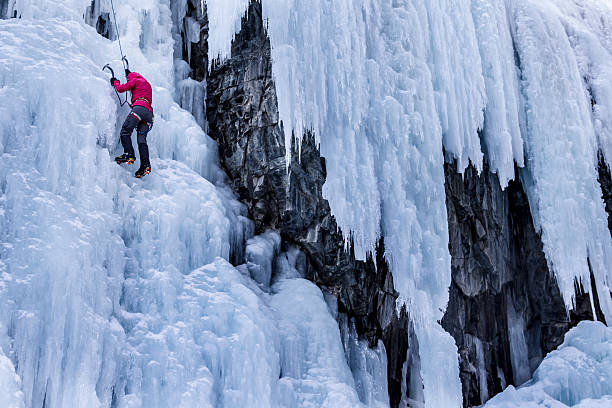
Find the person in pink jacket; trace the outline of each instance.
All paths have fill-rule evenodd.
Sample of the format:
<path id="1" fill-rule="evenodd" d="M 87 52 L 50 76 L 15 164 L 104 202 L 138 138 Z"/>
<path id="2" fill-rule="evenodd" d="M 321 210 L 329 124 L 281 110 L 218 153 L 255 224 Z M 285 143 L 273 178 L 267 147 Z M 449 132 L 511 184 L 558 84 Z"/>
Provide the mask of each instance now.
<path id="1" fill-rule="evenodd" d="M 125 120 L 121 130 L 121 142 L 124 149 L 124 154 L 115 158 L 118 164 L 124 163 L 133 164 L 136 160 L 131 138 L 133 130 L 137 129 L 137 140 L 139 153 L 141 164 L 135 176 L 139 178 L 143 177 L 151 172 L 151 167 L 149 157 L 149 152 L 146 138 L 148 133 L 153 128 L 154 115 L 152 105 L 152 88 L 149 82 L 141 75 L 126 69 L 127 82 L 123 84 L 116 78 L 111 78 L 111 85 L 120 93 L 131 91 L 132 96 L 131 101 L 132 110 Z"/>

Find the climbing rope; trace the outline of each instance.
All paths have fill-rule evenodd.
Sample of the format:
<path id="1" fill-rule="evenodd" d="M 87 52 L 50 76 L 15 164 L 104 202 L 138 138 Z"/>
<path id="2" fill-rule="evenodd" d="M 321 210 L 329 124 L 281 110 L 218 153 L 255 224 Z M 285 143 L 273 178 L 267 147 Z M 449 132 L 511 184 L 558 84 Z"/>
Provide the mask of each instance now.
<path id="1" fill-rule="evenodd" d="M 129 62 L 123 52 L 122 47 L 120 36 L 117 23 L 116 15 L 114 7 L 113 0 L 110 0 L 113 15 L 114 23 L 120 51 L 122 64 L 123 64 L 124 72 L 127 68 L 129 71 Z M 122 100 L 117 90 L 115 88 L 115 92 L 122 108 L 126 103 L 131 109 L 132 105 L 128 101 L 128 95 L 125 96 L 125 101 Z M 108 63 L 102 68 L 103 72 L 106 69 L 110 70 L 112 78 L 116 78 L 113 70 Z"/>
<path id="2" fill-rule="evenodd" d="M 123 65 L 123 70 L 130 69 L 130 63 L 127 58 L 123 53 L 123 48 L 121 45 L 121 35 L 119 35 L 119 27 L 117 24 L 117 14 L 115 14 L 115 5 L 113 4 L 113 0 L 110 0 L 111 4 L 111 9 L 113 12 L 113 19 L 115 23 L 115 31 L 117 34 L 117 39 L 119 42 L 119 51 L 121 54 L 121 62 Z M 120 99 L 121 97 L 115 88 L 115 93 L 119 102 L 122 107 L 126 104 L 131 108 L 133 106 L 128 101 L 128 94 L 125 95 L 125 101 Z M 107 68 L 111 73 L 111 77 L 115 79 L 115 71 L 111 68 L 110 64 L 106 64 L 102 69 L 103 72 Z"/>
<path id="3" fill-rule="evenodd" d="M 121 56 L 121 60 L 123 64 L 124 70 L 126 69 L 125 61 L 126 59 L 123 52 L 117 22 L 116 15 L 114 7 L 113 0 L 110 0 L 112 12 L 113 13 L 114 23 L 119 45 Z"/>

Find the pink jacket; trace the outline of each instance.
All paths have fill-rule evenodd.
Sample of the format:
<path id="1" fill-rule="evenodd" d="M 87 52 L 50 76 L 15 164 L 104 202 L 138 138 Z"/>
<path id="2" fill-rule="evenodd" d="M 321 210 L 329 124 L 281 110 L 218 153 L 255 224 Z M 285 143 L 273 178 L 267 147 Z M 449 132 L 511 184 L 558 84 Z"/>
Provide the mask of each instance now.
<path id="1" fill-rule="evenodd" d="M 150 84 L 144 77 L 137 73 L 131 72 L 127 77 L 127 83 L 121 84 L 119 80 L 115 81 L 114 84 L 116 90 L 121 93 L 128 91 L 132 91 L 132 106 L 142 106 L 153 112 L 152 103 L 152 89 Z"/>

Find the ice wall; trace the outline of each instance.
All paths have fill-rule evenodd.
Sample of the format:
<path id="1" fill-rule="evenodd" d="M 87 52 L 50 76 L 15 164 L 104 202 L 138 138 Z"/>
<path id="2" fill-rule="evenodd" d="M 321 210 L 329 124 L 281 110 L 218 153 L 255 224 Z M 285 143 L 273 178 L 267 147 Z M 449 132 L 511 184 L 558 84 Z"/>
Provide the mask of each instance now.
<path id="1" fill-rule="evenodd" d="M 2 393 L 0 396 L 0 406 L 7 408 L 24 408 L 23 395 L 21 388 L 20 379 L 15 372 L 12 362 L 0 351 L 0 389 L 2 389 Z"/>
<path id="2" fill-rule="evenodd" d="M 280 345 L 281 377 L 279 383 L 279 406 L 291 408 L 303 407 L 308 408 L 364 407 L 381 408 L 390 406 L 387 388 L 386 354 L 382 342 L 370 349 L 366 341 L 358 342 L 355 329 L 345 331 L 342 343 L 340 339 L 341 333 L 338 325 L 337 300 L 333 295 L 324 296 L 315 284 L 302 278 L 297 263 L 301 253 L 295 249 L 291 249 L 276 258 L 276 278 L 272 286 L 271 305 L 277 318 L 281 336 Z M 271 251 L 278 239 L 267 233 L 258 238 L 259 247 L 254 249 L 259 256 Z M 264 239 L 269 241 L 268 250 L 261 250 Z"/>
<path id="3" fill-rule="evenodd" d="M 154 84 L 156 121 L 150 140 L 154 173 L 142 183 L 109 160 L 118 150 L 117 127 L 127 111 L 119 109 L 100 66 L 109 61 L 121 75 L 117 43 L 105 40 L 82 22 L 90 0 L 41 1 L 13 0 L 0 4 L 23 18 L 0 22 L 0 332 L 0 347 L 12 364 L 1 363 L 0 378 L 16 391 L 9 403 L 28 406 L 194 406 L 198 400 L 228 406 L 287 402 L 300 406 L 323 404 L 355 406 L 363 395 L 340 350 L 339 336 L 319 293 L 304 280 L 259 288 L 244 271 L 227 264 L 231 251 L 250 235 L 241 207 L 223 185 L 214 145 L 191 115 L 173 102 L 175 71 L 170 0 L 128 1 L 117 4 L 118 27 L 133 70 L 143 73 Z M 422 366 L 427 406 L 458 406 L 460 397 L 456 351 L 452 340 L 437 324 L 445 307 L 450 276 L 441 147 L 464 168 L 470 160 L 480 167 L 484 152 L 503 183 L 513 174 L 513 162 L 525 164 L 524 179 L 549 261 L 570 304 L 574 276 L 588 280 L 587 255 L 591 260 L 604 312 L 611 319 L 609 288 L 612 248 L 595 177 L 596 150 L 610 154 L 611 36 L 610 5 L 602 1 L 535 0 L 411 1 L 264 1 L 270 27 L 280 108 L 286 131 L 312 126 L 320 138 L 330 175 L 324 191 L 343 230 L 353 232 L 360 257 L 383 235 L 401 299 L 410 306 L 421 345 Z M 247 1 L 208 1 L 211 30 L 211 58 L 226 54 Z M 280 367 L 290 368 L 291 376 L 279 386 Z M 290 293 L 299 293 L 302 300 L 294 304 Z M 385 403 L 369 398 L 368 405 Z M 307 323 L 294 325 L 297 316 Z M 257 354 L 251 365 L 243 362 Z"/>
<path id="4" fill-rule="evenodd" d="M 515 59 L 513 40 L 508 22 L 508 16 L 503 0 L 472 0 L 471 7 L 482 65 L 482 74 L 484 78 L 486 94 L 486 104 L 484 112 L 484 122 L 482 128 L 483 143 L 482 148 L 493 172 L 498 174 L 502 187 L 506 187 L 508 181 L 514 178 L 514 166 L 515 162 L 519 167 L 524 167 L 524 151 L 522 133 L 524 126 L 524 112 L 519 83 L 519 74 Z"/>
<path id="5" fill-rule="evenodd" d="M 125 116 L 125 111 L 116 112 L 116 102 L 100 66 L 116 48 L 80 21 L 50 19 L 32 20 L 21 19 L 1 22 L 0 93 L 0 126 L 2 205 L 2 280 L 0 298 L 2 305 L 2 343 L 6 354 L 14 361 L 22 386 L 26 406 L 71 407 L 109 406 L 113 400 L 126 404 L 136 396 L 158 395 L 160 402 L 169 397 L 157 389 L 153 381 L 146 389 L 120 387 L 125 378 L 134 378 L 134 372 L 143 371 L 157 360 L 154 352 L 135 360 L 136 347 L 130 346 L 153 333 L 140 329 L 152 303 L 159 308 L 169 296 L 162 290 L 153 293 L 129 290 L 134 281 L 146 288 L 147 277 L 156 276 L 156 282 L 183 286 L 183 274 L 220 256 L 229 259 L 231 238 L 241 232 L 240 206 L 231 197 L 201 176 L 215 180 L 216 145 L 194 124 L 193 119 L 167 98 L 170 92 L 156 85 L 156 129 L 150 136 L 154 173 L 140 184 L 127 169 L 122 169 L 110 160 L 117 147 L 116 116 Z M 188 375 L 176 367 L 160 377 L 170 380 Z M 154 85 L 172 83 L 154 79 Z"/>
<path id="6" fill-rule="evenodd" d="M 612 17 L 610 11 L 611 5 L 606 0 L 576 1 L 558 0 L 558 8 L 554 13 L 560 20 L 567 34 L 570 44 L 575 55 L 577 65 L 592 105 L 593 125 L 601 148 L 607 158 L 612 157 L 612 117 L 609 113 L 612 108 Z"/>
<path id="7" fill-rule="evenodd" d="M 91 61 L 93 51 L 84 53 L 95 34 L 74 21 L 60 24 L 58 20 L 50 20 L 48 24 L 11 20 L 0 22 L 0 100 L 0 144 L 1 148 L 0 177 L 2 187 L 1 258 L 3 269 L 0 299 L 2 306 L 1 336 L 5 352 L 14 362 L 22 382 L 26 406 L 43 406 L 43 399 L 53 406 L 97 404 L 96 385 L 101 372 L 114 369 L 113 365 L 103 367 L 102 361 L 116 361 L 119 332 L 112 314 L 119 302 L 121 274 L 124 262 L 120 235 L 121 221 L 113 212 L 113 196 L 121 170 L 112 168 L 109 155 L 97 147 L 98 142 L 111 137 L 115 122 L 115 108 L 98 66 Z M 86 82 L 89 86 L 81 88 L 77 84 Z"/>

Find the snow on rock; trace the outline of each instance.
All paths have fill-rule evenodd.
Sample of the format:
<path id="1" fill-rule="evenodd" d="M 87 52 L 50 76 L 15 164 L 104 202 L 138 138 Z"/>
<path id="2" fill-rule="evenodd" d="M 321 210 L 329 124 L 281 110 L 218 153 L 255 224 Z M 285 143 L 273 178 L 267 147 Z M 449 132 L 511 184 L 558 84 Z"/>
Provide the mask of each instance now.
<path id="1" fill-rule="evenodd" d="M 612 329 L 600 323 L 584 321 L 566 334 L 564 343 L 546 357 L 534 374 L 533 379 L 518 389 L 511 386 L 484 405 L 485 408 L 565 408 L 569 407 L 580 408 L 588 408 L 609 407 L 612 402 Z"/>

